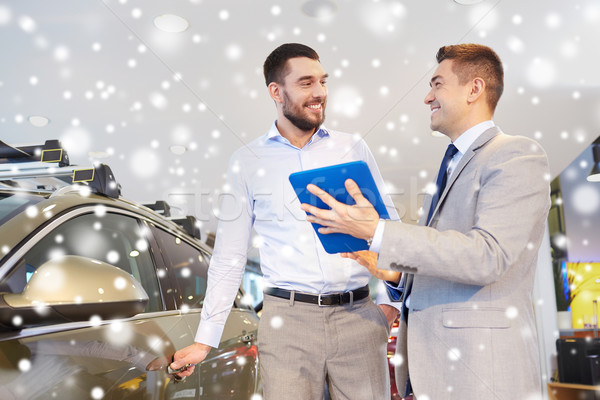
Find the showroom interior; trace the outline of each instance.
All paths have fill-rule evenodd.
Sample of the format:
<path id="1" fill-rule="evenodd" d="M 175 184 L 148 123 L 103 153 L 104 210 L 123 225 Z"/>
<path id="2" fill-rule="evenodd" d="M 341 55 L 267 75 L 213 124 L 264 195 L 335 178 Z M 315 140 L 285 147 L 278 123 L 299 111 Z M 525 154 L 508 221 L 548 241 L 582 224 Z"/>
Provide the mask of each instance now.
<path id="1" fill-rule="evenodd" d="M 565 368 L 579 371 L 567 387 L 546 385 L 560 379 L 556 339 L 597 338 L 600 285 L 600 179 L 592 176 L 600 169 L 600 83 L 598 45 L 600 34 L 600 3 L 595 0 L 560 1 L 556 0 L 436 0 L 432 1 L 382 0 L 225 1 L 187 0 L 0 1 L 0 47 L 4 51 L 0 74 L 0 141 L 16 145 L 59 139 L 75 165 L 104 163 L 112 168 L 124 197 L 144 204 L 167 200 L 174 215 L 197 217 L 203 241 L 213 241 L 219 217 L 218 204 L 228 189 L 225 184 L 228 159 L 234 151 L 267 132 L 276 115 L 262 76 L 262 63 L 271 50 L 283 42 L 301 42 L 316 49 L 329 76 L 326 127 L 355 134 L 369 145 L 403 223 L 417 224 L 424 193 L 434 179 L 448 138 L 429 129 L 429 108 L 424 103 L 439 46 L 458 43 L 482 43 L 495 49 L 505 64 L 505 88 L 493 121 L 506 133 L 534 138 L 545 149 L 550 165 L 551 203 L 547 231 L 540 250 L 533 296 L 539 340 L 544 395 L 551 399 L 585 394 L 600 382 L 600 345 L 591 340 L 580 349 L 583 357 L 570 360 Z M 244 289 L 259 299 L 261 292 L 258 252 L 262 240 L 254 235 Z M 582 342 L 560 342 L 567 353 Z"/>

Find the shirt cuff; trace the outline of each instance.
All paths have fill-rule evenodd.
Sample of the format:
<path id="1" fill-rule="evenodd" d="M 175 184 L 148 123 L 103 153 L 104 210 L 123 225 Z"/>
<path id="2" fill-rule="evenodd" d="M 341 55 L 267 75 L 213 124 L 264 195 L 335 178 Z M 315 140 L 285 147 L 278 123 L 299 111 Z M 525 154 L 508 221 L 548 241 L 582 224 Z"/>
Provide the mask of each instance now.
<path id="1" fill-rule="evenodd" d="M 395 282 L 384 281 L 385 287 L 389 297 L 393 301 L 397 302 L 401 301 L 404 289 L 404 274 L 398 283 Z"/>
<path id="2" fill-rule="evenodd" d="M 400 302 L 402 299 L 402 290 L 397 289 L 393 288 L 386 284 L 386 288 L 389 298 L 394 302 Z"/>
<path id="3" fill-rule="evenodd" d="M 198 328 L 195 338 L 195 342 L 205 344 L 217 348 L 219 347 L 221 337 L 224 329 L 224 325 L 213 323 L 209 321 L 201 321 Z"/>
<path id="4" fill-rule="evenodd" d="M 385 304 L 393 307 L 400 311 L 401 309 L 401 303 L 397 302 L 400 300 L 392 296 L 392 293 L 388 289 L 387 285 L 384 285 L 383 281 L 378 281 L 377 291 L 376 304 L 379 305 Z"/>
<path id="5" fill-rule="evenodd" d="M 381 246 L 383 238 L 383 234 L 384 230 L 385 220 L 381 219 L 380 219 L 373 237 L 369 250 L 374 252 L 379 253 Z"/>
<path id="6" fill-rule="evenodd" d="M 403 280 L 404 274 L 399 281 L 399 282 L 388 281 L 384 281 L 386 286 L 392 289 L 399 290 L 401 293 L 404 289 L 404 278 Z"/>

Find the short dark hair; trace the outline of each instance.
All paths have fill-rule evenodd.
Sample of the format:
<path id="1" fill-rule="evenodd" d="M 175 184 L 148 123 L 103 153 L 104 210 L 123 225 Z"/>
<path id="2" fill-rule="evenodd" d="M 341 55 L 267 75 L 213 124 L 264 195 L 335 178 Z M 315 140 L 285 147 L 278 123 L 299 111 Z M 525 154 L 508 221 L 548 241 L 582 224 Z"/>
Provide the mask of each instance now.
<path id="1" fill-rule="evenodd" d="M 444 46 L 438 50 L 436 57 L 438 64 L 447 59 L 454 61 L 452 69 L 454 73 L 458 76 L 459 84 L 463 85 L 477 77 L 482 78 L 485 82 L 487 90 L 487 101 L 493 113 L 503 92 L 504 84 L 504 72 L 502 63 L 497 53 L 487 46 L 472 43 L 470 44 L 463 44 Z"/>
<path id="2" fill-rule="evenodd" d="M 272 82 L 282 84 L 285 76 L 287 75 L 287 60 L 299 57 L 306 57 L 318 61 L 320 61 L 319 57 L 315 50 L 305 45 L 297 43 L 286 43 L 273 50 L 266 59 L 263 66 L 263 72 L 265 77 L 265 81 L 267 86 Z"/>

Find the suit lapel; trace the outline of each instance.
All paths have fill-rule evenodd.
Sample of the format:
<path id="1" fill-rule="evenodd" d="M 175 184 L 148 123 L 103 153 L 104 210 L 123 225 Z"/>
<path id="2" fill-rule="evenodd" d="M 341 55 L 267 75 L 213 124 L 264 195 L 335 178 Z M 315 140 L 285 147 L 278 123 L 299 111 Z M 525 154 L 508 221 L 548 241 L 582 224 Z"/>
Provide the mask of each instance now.
<path id="1" fill-rule="evenodd" d="M 500 129 L 495 126 L 488 129 L 481 134 L 473 143 L 462 157 L 453 172 L 447 183 L 445 188 L 438 201 L 430 222 L 430 226 L 435 216 L 439 211 L 439 209 L 443 202 L 447 194 L 465 167 L 475 156 L 477 151 L 488 143 L 488 142 L 501 133 Z M 427 216 L 427 213 L 423 214 Z"/>

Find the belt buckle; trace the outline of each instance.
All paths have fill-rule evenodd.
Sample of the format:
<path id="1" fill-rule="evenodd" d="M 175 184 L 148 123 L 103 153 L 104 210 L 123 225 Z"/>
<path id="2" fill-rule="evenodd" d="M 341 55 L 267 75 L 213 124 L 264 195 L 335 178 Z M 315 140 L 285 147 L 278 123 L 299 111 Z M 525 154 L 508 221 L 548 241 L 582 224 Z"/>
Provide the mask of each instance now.
<path id="1" fill-rule="evenodd" d="M 319 307 L 326 307 L 331 306 L 344 304 L 343 299 L 343 294 L 339 293 L 334 293 L 336 294 L 328 294 L 322 295 L 324 294 L 318 294 L 318 303 L 317 303 Z M 333 296 L 335 295 L 339 296 L 338 297 L 338 302 L 333 302 L 330 304 L 323 304 L 323 296 L 333 297 L 331 298 L 334 299 Z"/>
<path id="2" fill-rule="evenodd" d="M 326 307 L 336 305 L 335 303 L 329 304 L 323 304 L 323 296 L 331 296 L 331 294 L 326 294 L 324 295 L 320 293 L 318 295 L 318 306 L 321 307 Z"/>

